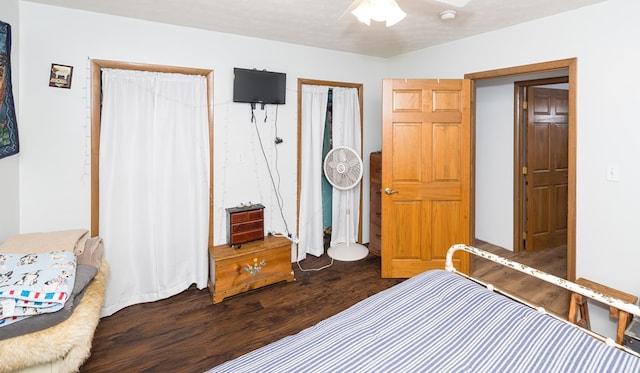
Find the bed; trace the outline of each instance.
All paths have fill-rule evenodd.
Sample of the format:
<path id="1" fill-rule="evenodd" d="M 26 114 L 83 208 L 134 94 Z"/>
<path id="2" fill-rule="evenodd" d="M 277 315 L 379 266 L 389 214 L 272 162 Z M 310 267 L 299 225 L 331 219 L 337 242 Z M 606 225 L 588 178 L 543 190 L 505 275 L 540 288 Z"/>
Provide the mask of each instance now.
<path id="1" fill-rule="evenodd" d="M 208 373 L 221 372 L 437 372 L 640 372 L 640 357 L 634 352 L 547 313 L 543 309 L 530 307 L 457 272 L 451 263 L 453 252 L 463 250 L 487 258 L 597 300 L 607 302 L 640 317 L 640 310 L 637 306 L 612 299 L 570 282 L 466 245 L 455 245 L 448 252 L 446 269 L 427 271 L 373 296 L 297 334 L 287 337 L 211 369 Z"/>
<path id="2" fill-rule="evenodd" d="M 40 314 L 26 318 L 0 328 L 0 372 L 76 372 L 89 356 L 94 333 L 99 321 L 109 267 L 103 256 L 104 249 L 101 237 L 89 237 L 88 231 L 80 229 L 63 231 L 23 234 L 11 237 L 0 246 L 0 254 L 19 254 L 26 259 L 35 253 L 41 256 L 60 251 L 71 252 L 76 261 L 76 268 L 73 291 L 61 309 L 54 312 Z M 1 270 L 6 263 L 0 263 L 0 275 L 6 274 L 10 269 Z M 11 282 L 15 284 L 20 278 L 14 278 Z"/>

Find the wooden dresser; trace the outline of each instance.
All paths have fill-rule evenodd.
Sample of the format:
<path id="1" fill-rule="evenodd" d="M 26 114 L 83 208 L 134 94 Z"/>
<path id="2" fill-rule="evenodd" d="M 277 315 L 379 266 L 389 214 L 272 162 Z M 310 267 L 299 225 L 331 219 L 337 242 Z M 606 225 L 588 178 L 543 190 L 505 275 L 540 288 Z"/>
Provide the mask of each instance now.
<path id="1" fill-rule="evenodd" d="M 370 217 L 369 240 L 369 251 L 373 254 L 380 256 L 381 252 L 381 185 L 382 163 L 382 152 L 374 152 L 370 154 Z"/>
<path id="2" fill-rule="evenodd" d="M 212 294 L 213 303 L 218 303 L 227 297 L 281 281 L 294 281 L 294 274 L 291 264 L 291 241 L 283 237 L 268 236 L 261 240 L 244 243 L 239 250 L 226 244 L 209 247 L 210 263 L 210 274 L 209 289 Z"/>

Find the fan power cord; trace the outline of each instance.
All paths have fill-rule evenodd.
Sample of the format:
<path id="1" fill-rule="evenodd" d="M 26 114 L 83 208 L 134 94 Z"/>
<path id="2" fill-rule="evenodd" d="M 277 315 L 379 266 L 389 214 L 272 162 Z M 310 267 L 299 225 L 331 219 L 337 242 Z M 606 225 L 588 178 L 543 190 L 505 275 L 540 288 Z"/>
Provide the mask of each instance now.
<path id="1" fill-rule="evenodd" d="M 335 259 L 331 258 L 331 262 L 328 264 L 319 268 L 315 268 L 305 269 L 300 265 L 300 261 L 298 260 L 297 259 L 296 263 L 300 271 L 305 272 L 315 272 L 323 270 L 330 267 L 334 264 L 334 260 Z M 283 237 L 289 239 L 292 243 L 293 244 L 297 245 L 299 243 L 299 239 L 295 237 L 292 237 L 291 234 L 285 235 L 271 231 L 270 230 L 267 234 L 276 237 Z"/>
<path id="2" fill-rule="evenodd" d="M 331 262 L 328 264 L 319 268 L 303 269 L 301 266 L 299 261 L 296 261 L 297 264 L 299 269 L 304 272 L 315 272 L 323 270 L 330 267 L 334 264 L 334 260 L 335 259 L 331 258 Z"/>
<path id="3" fill-rule="evenodd" d="M 300 271 L 305 272 L 317 272 L 325 269 L 330 267 L 334 264 L 334 260 L 332 257 L 330 263 L 321 267 L 317 268 L 311 268 L 307 269 L 303 268 L 302 267 L 299 260 L 296 261 L 296 263 Z M 299 240 L 297 239 L 295 239 L 295 242 L 296 246 Z"/>
<path id="4" fill-rule="evenodd" d="M 296 244 L 300 241 L 296 238 L 292 237 L 292 235 L 290 234 L 285 235 L 280 233 L 277 233 L 273 231 L 269 231 L 268 234 L 268 235 L 276 237 L 279 237 L 286 238 L 292 242 L 292 243 Z"/>

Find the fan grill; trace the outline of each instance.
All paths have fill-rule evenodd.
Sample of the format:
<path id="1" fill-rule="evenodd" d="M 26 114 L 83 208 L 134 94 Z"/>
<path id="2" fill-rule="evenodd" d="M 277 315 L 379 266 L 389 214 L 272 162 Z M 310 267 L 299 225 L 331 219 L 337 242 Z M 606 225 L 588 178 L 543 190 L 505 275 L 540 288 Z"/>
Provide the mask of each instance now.
<path id="1" fill-rule="evenodd" d="M 346 147 L 336 147 L 329 152 L 325 158 L 324 167 L 324 171 L 328 181 L 336 188 L 345 190 L 355 187 L 362 177 L 363 171 L 363 165 L 361 159 L 354 150 Z"/>

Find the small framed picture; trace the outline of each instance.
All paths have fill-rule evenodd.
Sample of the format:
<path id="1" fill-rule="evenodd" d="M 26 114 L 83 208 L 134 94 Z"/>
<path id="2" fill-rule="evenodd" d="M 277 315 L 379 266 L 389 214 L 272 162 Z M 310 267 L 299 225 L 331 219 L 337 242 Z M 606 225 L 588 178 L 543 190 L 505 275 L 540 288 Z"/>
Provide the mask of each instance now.
<path id="1" fill-rule="evenodd" d="M 52 64 L 50 74 L 49 85 L 50 87 L 67 88 L 71 87 L 72 74 L 73 70 L 73 66 L 62 65 L 58 64 Z"/>

